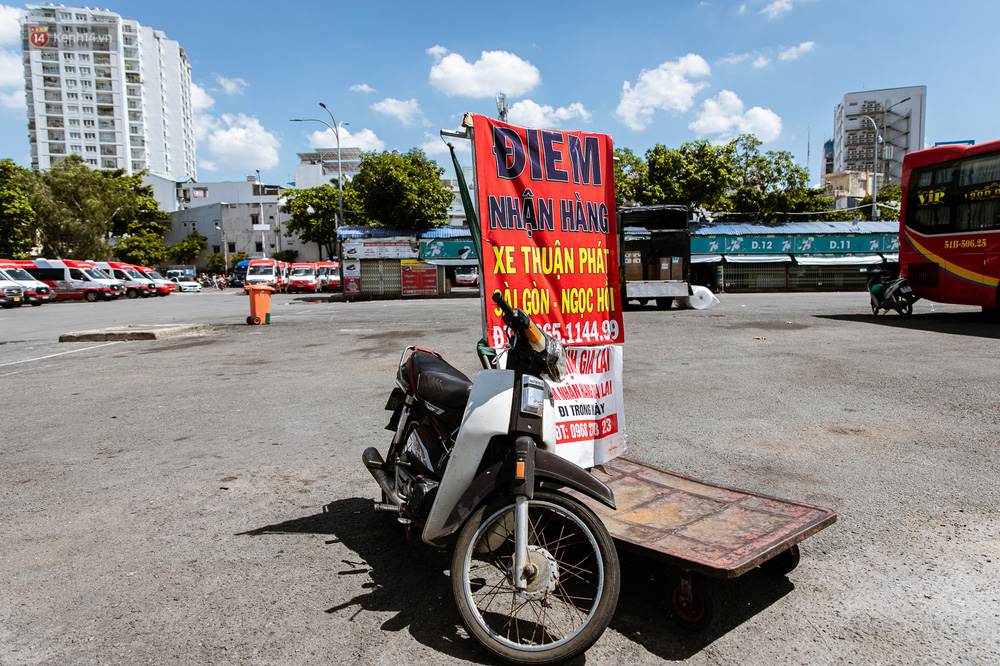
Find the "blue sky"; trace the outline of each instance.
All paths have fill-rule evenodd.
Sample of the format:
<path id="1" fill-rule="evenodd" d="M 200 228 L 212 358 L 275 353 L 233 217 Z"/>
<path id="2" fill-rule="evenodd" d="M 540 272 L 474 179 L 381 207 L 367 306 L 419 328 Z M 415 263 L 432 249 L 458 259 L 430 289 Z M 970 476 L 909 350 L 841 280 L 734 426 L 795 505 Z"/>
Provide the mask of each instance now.
<path id="1" fill-rule="evenodd" d="M 407 150 L 419 146 L 451 171 L 438 130 L 457 127 L 465 111 L 497 116 L 495 96 L 501 89 L 508 95 L 511 123 L 606 133 L 639 155 L 658 142 L 672 148 L 695 138 L 721 142 L 742 132 L 755 133 L 769 150 L 788 150 L 819 181 L 823 140 L 832 138 L 834 107 L 848 91 L 927 85 L 926 144 L 963 138 L 982 142 L 1000 138 L 996 108 L 1000 108 L 999 57 L 991 37 L 1000 23 L 1000 4 L 994 0 L 939 2 L 923 0 L 783 0 L 618 2 L 552 1 L 490 3 L 394 2 L 216 2 L 103 0 L 108 8 L 161 31 L 181 44 L 191 61 L 197 108 L 199 181 L 241 180 L 259 168 L 266 182 L 283 184 L 295 176 L 296 153 L 336 144 L 319 123 L 290 123 L 289 118 L 330 118 L 317 104 L 322 101 L 345 126 L 340 144 L 371 150 Z M 11 9 L 0 7 L 0 155 L 29 165 L 19 43 Z"/>

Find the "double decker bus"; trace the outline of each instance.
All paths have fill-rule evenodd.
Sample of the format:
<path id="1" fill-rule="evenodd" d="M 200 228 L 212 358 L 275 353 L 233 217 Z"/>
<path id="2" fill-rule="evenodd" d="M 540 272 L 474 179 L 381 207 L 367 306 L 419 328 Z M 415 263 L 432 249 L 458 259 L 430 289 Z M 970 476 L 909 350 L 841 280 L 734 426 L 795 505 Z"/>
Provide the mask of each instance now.
<path id="1" fill-rule="evenodd" d="M 981 306 L 985 312 L 995 312 L 1000 303 L 1000 140 L 972 146 L 944 146 L 913 152 L 905 156 L 903 165 L 899 263 L 901 276 L 907 278 L 914 292 L 923 298 L 937 302 Z"/>

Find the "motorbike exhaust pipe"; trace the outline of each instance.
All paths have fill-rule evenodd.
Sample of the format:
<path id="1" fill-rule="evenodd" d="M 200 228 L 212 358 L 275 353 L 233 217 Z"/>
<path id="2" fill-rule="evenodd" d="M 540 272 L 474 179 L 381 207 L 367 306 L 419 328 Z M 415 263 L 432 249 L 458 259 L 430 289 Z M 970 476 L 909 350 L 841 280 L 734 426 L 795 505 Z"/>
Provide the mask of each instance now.
<path id="1" fill-rule="evenodd" d="M 395 506 L 395 513 L 398 513 L 403 501 L 401 497 L 396 493 L 393 482 L 384 469 L 384 460 L 379 452 L 373 447 L 369 447 L 363 452 L 362 459 L 364 464 L 388 498 Z M 388 510 L 383 508 L 378 508 L 385 503 L 377 503 L 376 510 L 388 512 Z"/>

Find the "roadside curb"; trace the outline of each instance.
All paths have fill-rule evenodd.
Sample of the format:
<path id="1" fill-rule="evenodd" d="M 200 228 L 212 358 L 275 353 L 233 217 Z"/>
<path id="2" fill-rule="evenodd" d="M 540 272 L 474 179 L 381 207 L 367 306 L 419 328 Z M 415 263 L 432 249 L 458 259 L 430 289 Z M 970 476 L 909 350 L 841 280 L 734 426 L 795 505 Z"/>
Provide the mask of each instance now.
<path id="1" fill-rule="evenodd" d="M 138 340 L 153 340 L 184 335 L 204 333 L 211 330 L 212 326 L 208 324 L 171 325 L 147 325 L 143 326 L 135 325 L 66 333 L 59 337 L 59 342 L 125 341 Z"/>

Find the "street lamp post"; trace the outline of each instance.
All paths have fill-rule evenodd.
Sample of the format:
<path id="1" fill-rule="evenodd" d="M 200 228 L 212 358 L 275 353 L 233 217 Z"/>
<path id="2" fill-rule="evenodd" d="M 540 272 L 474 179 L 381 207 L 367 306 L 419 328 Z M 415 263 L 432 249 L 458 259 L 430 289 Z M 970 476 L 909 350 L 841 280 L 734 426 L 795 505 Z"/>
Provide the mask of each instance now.
<path id="1" fill-rule="evenodd" d="M 872 220 L 875 221 L 880 216 L 877 207 L 877 195 L 878 187 L 877 183 L 878 169 L 878 160 L 879 144 L 883 142 L 883 137 L 879 135 L 879 131 L 878 126 L 874 119 L 867 115 L 860 116 L 872 123 L 875 135 L 873 162 L 873 168 L 874 172 L 873 177 L 872 204 Z M 883 126 L 885 126 L 887 113 L 893 108 L 910 100 L 912 97 L 908 97 L 889 105 L 887 99 L 883 111 Z"/>
<path id="2" fill-rule="evenodd" d="M 872 220 L 874 221 L 878 218 L 877 201 L 877 189 L 878 161 L 878 155 L 879 143 L 883 140 L 879 133 L 878 126 L 874 119 L 864 114 L 862 118 L 867 120 L 872 123 L 875 134 L 873 162 L 873 177 L 872 200 Z"/>
<path id="3" fill-rule="evenodd" d="M 338 182 L 338 200 L 339 214 L 338 219 L 335 223 L 335 228 L 339 228 L 343 223 L 344 218 L 343 209 L 342 184 L 342 163 L 340 146 L 339 129 L 344 126 L 348 126 L 350 123 L 344 122 L 337 123 L 332 113 L 323 102 L 318 103 L 330 116 L 333 125 L 321 119 L 291 119 L 291 122 L 318 122 L 324 125 L 334 132 L 337 144 Z M 322 157 L 321 159 L 321 172 L 322 170 Z"/>
<path id="4" fill-rule="evenodd" d="M 258 223 L 261 225 L 262 241 L 262 258 L 266 259 L 266 233 L 263 228 L 264 223 L 263 191 L 260 179 L 260 172 L 258 168 L 256 171 L 256 177 L 258 189 L 260 211 Z"/>

